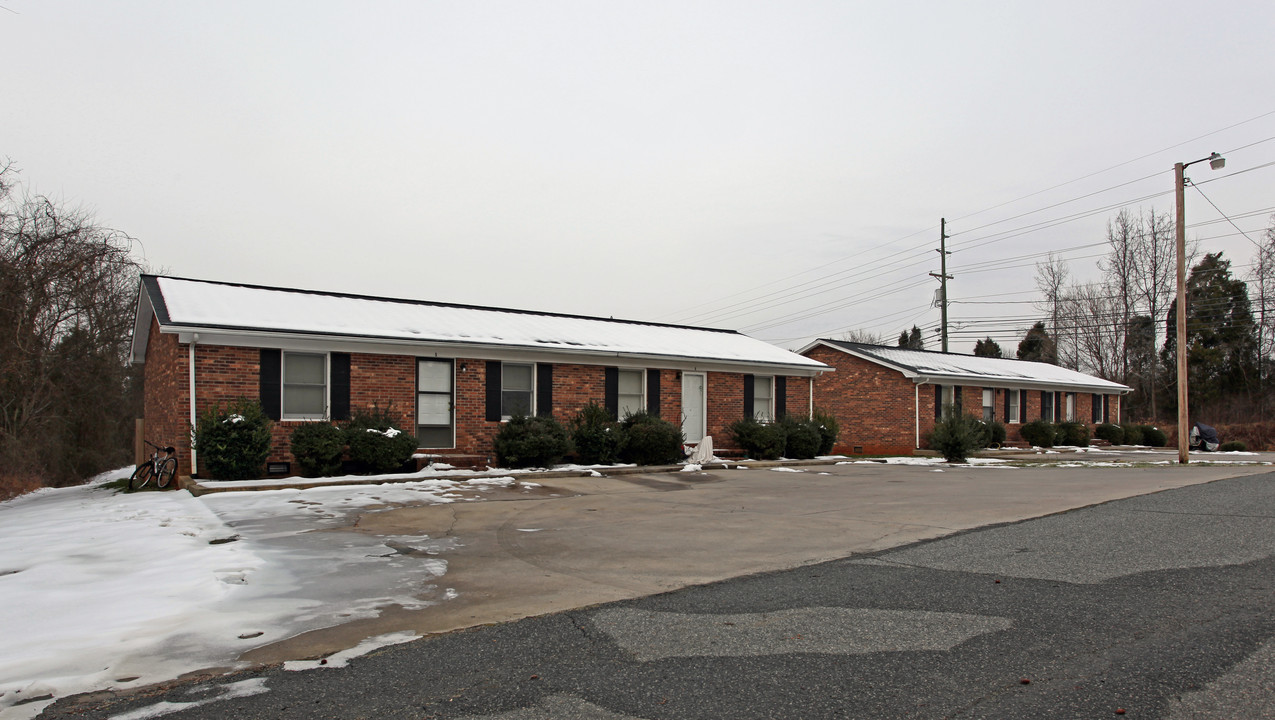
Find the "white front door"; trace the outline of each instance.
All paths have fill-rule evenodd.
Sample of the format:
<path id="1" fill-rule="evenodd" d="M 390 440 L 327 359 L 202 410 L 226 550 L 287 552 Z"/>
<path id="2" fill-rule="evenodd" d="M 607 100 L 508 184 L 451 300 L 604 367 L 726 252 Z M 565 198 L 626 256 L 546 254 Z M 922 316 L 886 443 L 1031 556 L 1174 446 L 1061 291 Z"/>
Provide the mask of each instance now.
<path id="1" fill-rule="evenodd" d="M 698 443 L 705 435 L 706 406 L 705 375 L 701 373 L 682 373 L 682 429 L 686 443 Z"/>

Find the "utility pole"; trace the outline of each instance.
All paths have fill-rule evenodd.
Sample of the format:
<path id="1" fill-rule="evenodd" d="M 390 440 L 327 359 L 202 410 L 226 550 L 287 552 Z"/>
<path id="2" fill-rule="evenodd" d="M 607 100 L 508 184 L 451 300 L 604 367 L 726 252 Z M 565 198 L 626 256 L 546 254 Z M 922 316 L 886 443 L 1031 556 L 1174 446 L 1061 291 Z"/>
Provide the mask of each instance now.
<path id="1" fill-rule="evenodd" d="M 941 351 L 947 353 L 949 348 L 948 337 L 948 296 L 946 290 L 946 281 L 954 278 L 946 273 L 946 258 L 949 253 L 946 249 L 945 241 L 948 237 L 945 230 L 946 219 L 941 217 L 940 246 L 939 251 L 941 259 L 940 274 L 929 273 L 930 276 L 938 278 L 940 282 L 941 334 Z"/>

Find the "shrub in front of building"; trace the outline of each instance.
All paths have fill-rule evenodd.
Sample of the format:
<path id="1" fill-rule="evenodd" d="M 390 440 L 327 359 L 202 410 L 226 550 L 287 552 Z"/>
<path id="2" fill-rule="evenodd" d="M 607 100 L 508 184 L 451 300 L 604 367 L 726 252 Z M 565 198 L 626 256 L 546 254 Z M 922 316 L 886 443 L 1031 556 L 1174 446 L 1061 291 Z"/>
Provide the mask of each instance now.
<path id="1" fill-rule="evenodd" d="M 397 426 L 398 419 L 389 412 L 374 405 L 355 412 L 343 428 L 350 459 L 361 473 L 382 474 L 402 470 L 416 450 L 417 441 L 415 436 L 405 432 Z"/>
<path id="2" fill-rule="evenodd" d="M 680 428 L 672 423 L 655 415 L 643 411 L 627 416 L 621 424 L 625 438 L 620 457 L 625 462 L 641 465 L 660 465 L 677 463 L 685 459 L 683 448 L 684 436 Z"/>
<path id="3" fill-rule="evenodd" d="M 1165 447 L 1167 443 L 1167 437 L 1165 433 L 1158 428 L 1151 426 L 1139 426 L 1142 439 L 1141 443 L 1151 447 Z"/>
<path id="4" fill-rule="evenodd" d="M 823 410 L 817 408 L 813 411 L 812 419 L 817 423 L 821 438 L 820 446 L 818 451 L 818 455 L 827 455 L 831 453 L 839 436 L 839 423 L 835 416 Z"/>
<path id="5" fill-rule="evenodd" d="M 1072 421 L 1068 421 L 1059 424 L 1056 428 L 1056 437 L 1055 442 L 1062 445 L 1069 446 L 1085 447 L 1089 445 L 1090 438 L 1090 434 L 1087 426 L 1081 423 Z"/>
<path id="6" fill-rule="evenodd" d="M 194 447 L 197 453 L 200 468 L 206 470 L 208 476 L 217 480 L 239 480 L 260 478 L 271 447 L 271 421 L 266 415 L 259 401 L 240 398 L 227 403 L 218 403 L 199 414 L 194 435 Z"/>
<path id="7" fill-rule="evenodd" d="M 1144 441 L 1143 436 L 1143 426 L 1131 424 L 1124 424 L 1120 426 L 1124 432 L 1125 444 L 1130 445 L 1142 445 Z"/>
<path id="8" fill-rule="evenodd" d="M 627 438 L 621 423 L 611 420 L 609 411 L 604 407 L 593 402 L 577 413 L 571 424 L 571 435 L 577 460 L 583 464 L 599 464 L 608 465 L 618 463 Z"/>
<path id="9" fill-rule="evenodd" d="M 1094 437 L 1105 440 L 1113 445 L 1120 445 L 1125 444 L 1125 433 L 1123 428 L 1119 425 L 1112 423 L 1103 423 L 1096 426 L 1094 432 Z"/>
<path id="10" fill-rule="evenodd" d="M 1033 446 L 1046 448 L 1055 446 L 1056 428 L 1052 423 L 1039 419 L 1023 424 L 1020 430 L 1020 434 L 1024 440 Z"/>
<path id="11" fill-rule="evenodd" d="M 784 430 L 779 424 L 769 423 L 761 423 L 751 417 L 746 417 L 730 424 L 727 428 L 735 444 L 744 451 L 747 457 L 757 460 L 770 460 L 777 459 L 783 455 L 787 439 Z"/>
<path id="12" fill-rule="evenodd" d="M 983 421 L 967 413 L 958 412 L 955 406 L 948 406 L 944 415 L 927 435 L 927 443 L 930 448 L 941 453 L 948 462 L 964 462 L 973 452 L 987 445 L 988 431 Z"/>
<path id="13" fill-rule="evenodd" d="M 494 439 L 494 447 L 498 463 L 504 467 L 516 468 L 537 467 L 548 468 L 559 463 L 566 454 L 571 451 L 571 441 L 567 430 L 560 422 L 549 416 L 515 416 L 504 423 Z"/>
<path id="14" fill-rule="evenodd" d="M 323 477 L 335 475 L 341 468 L 346 446 L 346 435 L 341 429 L 327 422 L 306 422 L 297 426 L 290 435 L 290 450 L 297 464 L 301 475 L 305 477 Z"/>
<path id="15" fill-rule="evenodd" d="M 1247 450 L 1247 447 L 1245 443 L 1241 441 L 1229 441 L 1222 443 L 1219 447 L 1219 451 L 1224 452 L 1243 452 Z"/>
<path id="16" fill-rule="evenodd" d="M 788 415 L 781 419 L 779 425 L 785 436 L 784 457 L 798 459 L 807 459 L 815 457 L 819 452 L 823 440 L 818 422 L 812 419 L 799 418 Z"/>
<path id="17" fill-rule="evenodd" d="M 1005 425 L 999 421 L 993 420 L 988 421 L 981 421 L 984 434 L 984 438 L 983 447 L 1001 447 L 1005 442 L 1007 438 L 1007 431 Z"/>

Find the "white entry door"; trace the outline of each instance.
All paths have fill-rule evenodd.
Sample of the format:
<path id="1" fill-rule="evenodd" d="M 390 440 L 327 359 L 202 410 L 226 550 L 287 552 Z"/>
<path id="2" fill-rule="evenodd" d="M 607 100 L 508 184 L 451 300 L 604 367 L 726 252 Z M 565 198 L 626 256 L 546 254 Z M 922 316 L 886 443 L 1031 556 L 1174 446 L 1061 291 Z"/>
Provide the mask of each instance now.
<path id="1" fill-rule="evenodd" d="M 697 443 L 703 438 L 706 432 L 705 422 L 706 418 L 706 408 L 705 375 L 701 373 L 682 373 L 682 430 L 687 443 Z"/>

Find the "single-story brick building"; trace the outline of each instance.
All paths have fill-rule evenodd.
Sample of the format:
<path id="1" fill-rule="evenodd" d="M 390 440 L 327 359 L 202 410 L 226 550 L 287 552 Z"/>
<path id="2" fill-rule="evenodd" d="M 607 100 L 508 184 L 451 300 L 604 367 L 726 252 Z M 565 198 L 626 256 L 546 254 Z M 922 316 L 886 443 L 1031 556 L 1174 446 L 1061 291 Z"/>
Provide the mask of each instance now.
<path id="1" fill-rule="evenodd" d="M 1120 397 L 1131 391 L 1130 387 L 1046 363 L 916 350 L 827 339 L 819 339 L 798 350 L 800 354 L 834 368 L 836 372 L 820 375 L 814 382 L 814 406 L 835 415 L 841 426 L 836 452 L 860 454 L 910 454 L 913 449 L 923 447 L 926 434 L 932 430 L 945 405 L 955 405 L 976 416 L 1005 423 L 1009 440 L 1022 440 L 1018 430 L 1022 423 L 1042 418 L 1051 422 L 1074 421 L 1090 424 L 1120 421 Z"/>
<path id="2" fill-rule="evenodd" d="M 565 423 L 590 402 L 602 404 L 618 416 L 643 409 L 680 425 L 689 443 L 711 434 L 718 448 L 727 444 L 726 425 L 747 415 L 771 419 L 788 413 L 807 415 L 814 404 L 812 378 L 830 369 L 823 363 L 733 331 L 505 309 L 437 303 L 144 275 L 138 297 L 131 362 L 144 365 L 145 423 L 147 438 L 178 447 L 181 474 L 198 474 L 198 457 L 190 448 L 190 430 L 198 414 L 212 404 L 241 397 L 257 398 L 275 421 L 271 463 L 292 462 L 287 439 L 298 422 L 348 419 L 351 410 L 376 404 L 401 417 L 401 427 L 416 432 L 421 452 L 492 459 L 492 442 L 503 421 L 514 415 L 548 414 Z"/>

